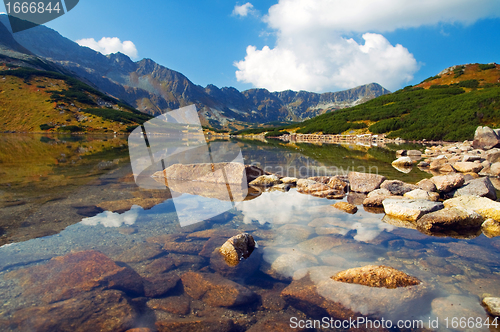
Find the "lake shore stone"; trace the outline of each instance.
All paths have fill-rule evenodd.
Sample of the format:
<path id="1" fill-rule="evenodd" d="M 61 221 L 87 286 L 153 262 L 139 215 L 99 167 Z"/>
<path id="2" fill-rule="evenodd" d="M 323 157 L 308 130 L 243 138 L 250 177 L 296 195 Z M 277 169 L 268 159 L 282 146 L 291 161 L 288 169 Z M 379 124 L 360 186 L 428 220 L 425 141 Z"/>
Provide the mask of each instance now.
<path id="1" fill-rule="evenodd" d="M 487 219 L 482 223 L 481 228 L 483 234 L 489 238 L 497 237 L 500 236 L 500 222 L 496 221 L 493 219 Z"/>
<path id="2" fill-rule="evenodd" d="M 451 230 L 464 229 L 479 228 L 485 219 L 474 211 L 456 207 L 453 208 L 445 208 L 435 212 L 429 213 L 421 217 L 417 222 L 417 229 L 421 229 L 428 232 L 439 232 Z"/>
<path id="3" fill-rule="evenodd" d="M 227 307 L 238 306 L 254 302 L 257 298 L 256 294 L 247 288 L 235 282 L 214 274 L 195 272 L 186 272 L 181 277 L 182 282 L 185 291 L 190 297 L 196 300 L 201 300 L 209 305 L 213 307 Z"/>
<path id="4" fill-rule="evenodd" d="M 346 202 L 338 202 L 332 205 L 334 206 L 334 207 L 347 213 L 351 214 L 355 214 L 357 211 L 358 210 L 356 206 L 352 204 L 350 204 Z"/>
<path id="5" fill-rule="evenodd" d="M 460 187 L 464 184 L 465 180 L 463 175 L 461 174 L 456 173 L 452 174 L 436 176 L 432 177 L 431 180 L 435 185 L 437 190 L 441 192 L 448 192 L 452 191 L 452 190 Z"/>
<path id="6" fill-rule="evenodd" d="M 334 280 L 342 282 L 351 283 L 372 287 L 383 287 L 391 289 L 401 287 L 411 286 L 420 284 L 420 282 L 417 278 L 410 276 L 403 272 L 387 266 L 379 265 L 369 265 L 361 267 L 349 269 L 338 273 L 334 276 L 330 277 Z"/>
<path id="7" fill-rule="evenodd" d="M 438 193 L 434 192 L 430 192 L 420 189 L 415 189 L 404 194 L 405 198 L 421 200 L 427 200 L 436 202 L 439 200 L 440 196 Z"/>
<path id="8" fill-rule="evenodd" d="M 411 158 L 406 156 L 402 156 L 392 162 L 392 165 L 395 166 L 413 166 L 413 162 Z"/>
<path id="9" fill-rule="evenodd" d="M 408 184 L 403 182 L 399 180 L 385 180 L 380 186 L 380 188 L 385 189 L 386 189 L 393 195 L 401 196 L 405 194 L 405 193 L 413 190 L 418 189 L 418 186 L 412 184 Z"/>
<path id="10" fill-rule="evenodd" d="M 462 173 L 476 173 L 480 172 L 483 168 L 484 167 L 480 164 L 472 162 L 457 162 L 453 164 L 454 169 Z"/>
<path id="11" fill-rule="evenodd" d="M 500 317 L 500 298 L 498 297 L 485 297 L 482 301 L 483 304 L 489 313 L 494 316 L 499 317 Z"/>
<path id="12" fill-rule="evenodd" d="M 404 197 L 391 195 L 387 195 L 376 195 L 367 197 L 363 202 L 363 206 L 366 207 L 383 207 L 383 201 L 390 198 L 393 199 L 404 199 L 402 198 Z"/>
<path id="13" fill-rule="evenodd" d="M 235 266 L 239 264 L 242 259 L 247 259 L 251 255 L 254 250 L 256 246 L 255 241 L 251 235 L 247 233 L 242 233 L 228 239 L 220 248 L 219 251 L 224 258 L 226 262 L 229 266 Z"/>
<path id="14" fill-rule="evenodd" d="M 281 183 L 281 181 L 278 177 L 277 175 L 272 174 L 270 175 L 262 175 L 257 178 L 249 183 L 249 185 L 253 186 L 262 187 L 271 187 L 273 186 Z"/>
<path id="15" fill-rule="evenodd" d="M 447 208 L 456 207 L 460 207 L 464 209 L 469 209 L 474 211 L 480 215 L 485 219 L 491 218 L 500 223 L 500 203 L 485 197 L 469 196 L 460 196 L 455 198 L 449 199 L 443 202 L 444 206 Z"/>
<path id="16" fill-rule="evenodd" d="M 492 148 L 500 147 L 500 140 L 496 133 L 491 128 L 487 127 L 483 127 L 479 126 L 476 129 L 473 142 L 472 144 L 473 148 L 478 149 L 488 150 Z"/>
<path id="17" fill-rule="evenodd" d="M 383 201 L 384 210 L 386 214 L 395 217 L 405 220 L 412 221 L 416 221 L 425 214 L 439 210 L 443 208 L 443 204 L 438 202 L 433 202 L 425 200 L 414 200 L 398 199 L 390 198 Z"/>
<path id="18" fill-rule="evenodd" d="M 373 174 L 356 172 L 350 172 L 348 175 L 349 182 L 351 190 L 355 192 L 367 193 L 380 188 L 380 186 L 386 179 L 385 177 L 377 174 Z"/>
<path id="19" fill-rule="evenodd" d="M 281 179 L 281 180 L 283 184 L 287 184 L 296 185 L 298 180 L 297 178 L 293 177 L 284 177 L 282 178 Z"/>
<path id="20" fill-rule="evenodd" d="M 465 183 L 465 185 L 459 188 L 450 194 L 453 197 L 465 196 L 472 195 L 482 197 L 486 197 L 493 200 L 497 200 L 497 196 L 495 188 L 492 183 L 488 177 L 483 177 L 481 178 L 473 179 Z"/>

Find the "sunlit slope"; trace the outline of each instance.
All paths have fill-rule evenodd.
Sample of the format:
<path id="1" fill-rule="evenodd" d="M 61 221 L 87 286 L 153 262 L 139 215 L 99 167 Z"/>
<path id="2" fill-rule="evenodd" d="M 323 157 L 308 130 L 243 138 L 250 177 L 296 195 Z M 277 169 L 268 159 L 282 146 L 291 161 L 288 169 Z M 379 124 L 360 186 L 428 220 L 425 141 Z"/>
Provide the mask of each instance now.
<path id="1" fill-rule="evenodd" d="M 0 63 L 0 131 L 33 132 L 47 131 L 66 132 L 127 132 L 151 118 L 151 116 L 144 114 L 125 104 L 100 92 L 75 78 L 58 73 L 14 66 Z"/>
<path id="2" fill-rule="evenodd" d="M 389 137 L 400 137 L 404 139 L 461 140 L 472 139 L 477 126 L 484 125 L 495 127 L 500 126 L 500 65 L 491 64 L 487 65 L 473 64 L 452 67 L 444 71 L 439 75 L 428 79 L 416 86 L 409 86 L 388 95 L 381 96 L 358 106 L 325 114 L 306 121 L 299 125 L 297 132 L 302 133 L 315 133 L 319 132 L 334 134 L 349 132 L 363 132 L 377 134 L 385 134 Z"/>

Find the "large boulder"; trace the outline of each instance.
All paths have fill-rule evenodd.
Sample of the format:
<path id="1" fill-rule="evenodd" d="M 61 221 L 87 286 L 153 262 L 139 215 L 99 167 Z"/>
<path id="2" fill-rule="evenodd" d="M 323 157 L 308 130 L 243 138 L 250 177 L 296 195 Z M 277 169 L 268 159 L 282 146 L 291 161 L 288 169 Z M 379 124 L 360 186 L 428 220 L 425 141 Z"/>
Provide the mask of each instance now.
<path id="1" fill-rule="evenodd" d="M 350 172 L 348 175 L 349 182 L 351 190 L 357 192 L 367 193 L 379 188 L 380 186 L 386 179 L 385 177 L 380 175 L 374 174 L 355 172 Z"/>
<path id="2" fill-rule="evenodd" d="M 383 201 L 384 212 L 388 215 L 405 220 L 412 221 L 416 221 L 420 218 L 425 214 L 432 212 L 437 211 L 443 208 L 443 204 L 438 202 L 433 202 L 425 200 L 415 200 L 399 199 L 389 198 Z"/>
<path id="3" fill-rule="evenodd" d="M 456 208 L 443 209 L 438 211 L 427 214 L 420 218 L 417 222 L 417 228 L 425 232 L 444 232 L 454 230 L 459 230 L 475 228 L 479 228 L 485 219 L 475 212 L 474 211 L 456 207 Z"/>
<path id="4" fill-rule="evenodd" d="M 468 181 L 464 186 L 454 191 L 452 196 L 455 197 L 473 195 L 481 197 L 486 197 L 496 201 L 497 198 L 496 191 L 491 181 L 488 177 L 483 177 Z"/>
<path id="5" fill-rule="evenodd" d="M 481 149 L 488 150 L 496 147 L 500 147 L 500 140 L 495 131 L 488 127 L 483 127 L 479 126 L 476 130 L 474 136 L 473 147 L 477 149 Z"/>
<path id="6" fill-rule="evenodd" d="M 480 215 L 485 219 L 491 218 L 496 221 L 500 221 L 500 203 L 485 197 L 469 196 L 460 196 L 445 201 L 443 205 L 447 208 L 456 207 L 460 207 L 464 209 L 469 209 L 474 211 Z"/>

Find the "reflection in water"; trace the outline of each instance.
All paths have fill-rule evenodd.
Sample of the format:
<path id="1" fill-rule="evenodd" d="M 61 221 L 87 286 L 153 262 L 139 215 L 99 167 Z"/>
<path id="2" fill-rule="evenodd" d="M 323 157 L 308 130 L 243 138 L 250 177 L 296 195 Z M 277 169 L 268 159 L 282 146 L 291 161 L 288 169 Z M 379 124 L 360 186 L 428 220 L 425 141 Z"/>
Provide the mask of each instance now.
<path id="1" fill-rule="evenodd" d="M 297 311 L 313 307 L 346 315 L 357 313 L 390 319 L 440 319 L 439 330 L 444 330 L 444 317 L 479 317 L 484 321 L 488 316 L 479 303 L 483 294 L 500 295 L 499 240 L 481 235 L 473 239 L 438 238 L 425 235 L 413 229 L 411 224 L 403 224 L 360 209 L 352 216 L 330 206 L 334 201 L 301 194 L 294 189 L 289 192 L 264 192 L 253 200 L 245 201 L 234 207 L 219 207 L 220 200 L 189 194 L 180 195 L 175 203 L 166 196 L 147 191 L 138 192 L 128 171 L 116 174 L 113 170 L 94 187 L 81 187 L 82 193 L 76 198 L 62 197 L 52 214 L 68 214 L 73 205 L 93 211 L 90 201 L 119 201 L 139 193 L 142 198 L 156 198 L 163 202 L 147 210 L 135 205 L 125 213 L 102 212 L 92 217 L 73 217 L 75 223 L 57 234 L 0 247 L 0 304 L 0 322 L 18 323 L 22 317 L 18 312 L 30 313 L 33 321 L 52 319 L 57 322 L 73 323 L 71 314 L 62 315 L 54 320 L 52 314 L 40 314 L 54 306 L 70 311 L 67 302 L 45 303 L 41 297 L 29 296 L 32 285 L 15 278 L 15 272 L 42 271 L 57 256 L 71 257 L 70 252 L 99 251 L 108 258 L 109 271 L 129 273 L 125 281 L 118 272 L 116 281 L 125 282 L 139 281 L 139 286 L 135 293 L 124 290 L 136 285 L 127 284 L 127 288 L 101 288 L 100 279 L 79 279 L 72 273 L 67 274 L 67 285 L 95 288 L 85 296 L 74 295 L 71 303 L 94 301 L 92 310 L 104 312 L 118 307 L 98 306 L 98 299 L 121 293 L 120 306 L 131 312 L 137 309 L 138 320 L 126 328 L 143 327 L 155 328 L 155 323 L 208 322 L 215 317 L 234 320 L 240 330 L 248 330 L 264 319 L 286 324 Z M 277 147 L 241 145 L 245 162 L 252 160 L 266 166 L 310 165 L 318 166 L 336 163 L 341 154 L 363 165 L 377 162 L 388 177 L 397 178 L 391 165 L 392 156 L 385 163 L 373 161 L 367 154 L 381 159 L 387 157 L 382 150 L 352 151 L 334 147 L 321 149 L 299 146 L 305 154 Z M 374 288 L 334 281 L 330 278 L 339 271 L 372 264 L 391 266 L 421 280 L 421 285 L 396 289 Z M 207 304 L 202 297 L 191 296 L 184 290 L 182 278 L 189 271 L 192 277 L 215 276 L 211 282 L 223 281 L 224 287 L 213 286 L 210 300 L 224 299 L 229 291 L 246 287 L 257 293 L 256 302 L 235 309 Z M 251 234 L 260 245 L 251 256 L 231 271 L 220 257 L 216 249 L 231 237 L 243 232 Z M 415 182 L 424 176 L 413 171 L 407 177 Z M 195 222 L 230 208 L 227 212 L 204 222 Z M 45 296 L 46 290 L 42 284 L 36 291 Z M 182 224 L 177 214 L 184 214 L 183 220 L 193 221 Z M 317 153 L 319 161 L 305 156 Z M 37 221 L 48 216 L 49 211 L 44 211 Z M 91 272 L 96 266 L 86 261 Z M 194 331 L 200 326 L 187 325 Z M 82 207 L 82 199 L 90 206 Z M 80 315 L 87 315 L 84 306 Z M 93 252 L 91 257 L 103 257 Z M 13 330 L 16 325 L 4 325 Z"/>
<path id="2" fill-rule="evenodd" d="M 85 218 L 80 222 L 84 225 L 93 226 L 100 224 L 106 227 L 119 227 L 123 225 L 133 225 L 137 219 L 140 211 L 144 209 L 143 208 L 134 204 L 130 210 L 121 214 L 108 211 L 105 211 L 93 217 Z"/>

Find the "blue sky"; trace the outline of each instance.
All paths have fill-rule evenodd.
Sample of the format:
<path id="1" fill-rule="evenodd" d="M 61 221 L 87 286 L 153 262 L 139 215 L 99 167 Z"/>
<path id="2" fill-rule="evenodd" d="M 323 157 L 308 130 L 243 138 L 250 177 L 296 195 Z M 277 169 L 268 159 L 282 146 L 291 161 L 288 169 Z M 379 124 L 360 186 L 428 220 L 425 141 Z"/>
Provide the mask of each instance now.
<path id="1" fill-rule="evenodd" d="M 119 38 L 121 42 L 131 41 L 124 50 L 133 55 L 133 45 L 137 51 L 137 60 L 149 57 L 162 65 L 185 74 L 193 83 L 201 85 L 233 86 L 240 90 L 263 86 L 273 91 L 289 89 L 322 92 L 340 90 L 376 81 L 391 90 L 417 83 L 449 66 L 474 62 L 500 62 L 498 36 L 500 29 L 500 0 L 289 0 L 237 2 L 225 0 L 197 1 L 152 0 L 145 2 L 125 0 L 80 0 L 79 4 L 70 12 L 46 25 L 74 41 L 92 38 L 91 42 L 110 51 L 121 47 L 113 37 Z M 104 37 L 108 37 L 100 44 L 96 44 Z"/>

